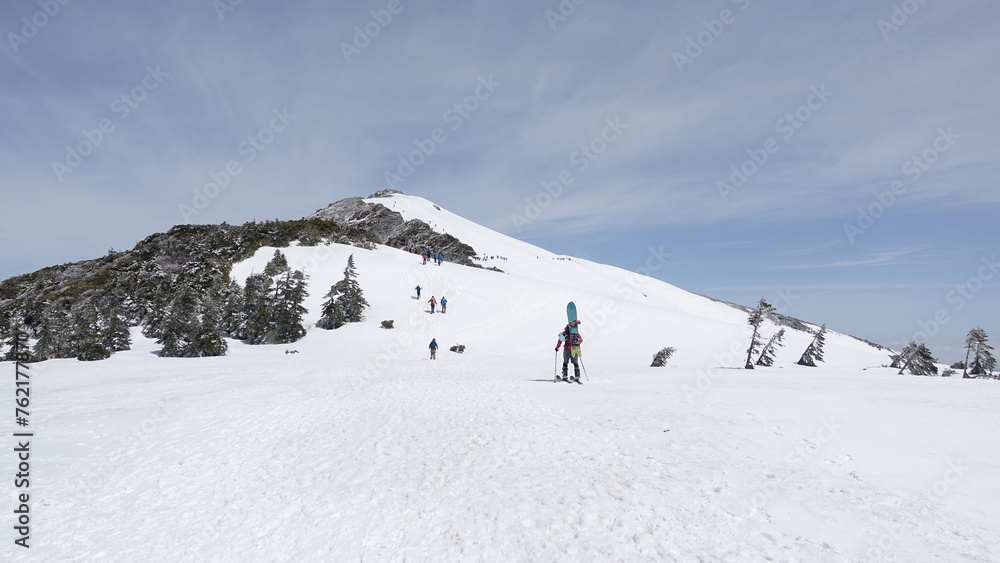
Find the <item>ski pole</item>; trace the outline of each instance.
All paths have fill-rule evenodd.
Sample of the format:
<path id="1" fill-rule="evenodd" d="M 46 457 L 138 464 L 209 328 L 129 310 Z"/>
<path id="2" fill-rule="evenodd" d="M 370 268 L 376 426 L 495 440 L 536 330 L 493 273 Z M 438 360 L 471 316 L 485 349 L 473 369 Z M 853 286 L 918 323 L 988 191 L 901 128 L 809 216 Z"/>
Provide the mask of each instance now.
<path id="1" fill-rule="evenodd" d="M 580 363 L 587 381 L 589 381 L 589 376 L 586 369 L 582 359 L 582 355 L 580 355 L 579 358 Z"/>
<path id="2" fill-rule="evenodd" d="M 557 372 L 558 360 L 558 349 L 555 353 L 554 362 L 554 369 L 553 374 L 554 372 L 554 378 L 557 377 L 558 371 Z"/>

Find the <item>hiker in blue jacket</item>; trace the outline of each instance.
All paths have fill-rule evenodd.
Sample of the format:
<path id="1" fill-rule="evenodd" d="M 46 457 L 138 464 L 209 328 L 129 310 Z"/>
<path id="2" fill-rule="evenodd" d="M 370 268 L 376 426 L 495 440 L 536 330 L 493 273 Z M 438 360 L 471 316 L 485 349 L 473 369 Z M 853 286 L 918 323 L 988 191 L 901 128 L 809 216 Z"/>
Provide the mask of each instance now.
<path id="1" fill-rule="evenodd" d="M 440 301 L 441 311 L 442 315 L 446 313 L 447 305 L 447 301 L 446 297 L 443 296 Z"/>
<path id="2" fill-rule="evenodd" d="M 432 342 L 431 340 L 429 347 L 430 353 L 430 359 L 436 359 L 436 350 L 438 349 L 438 345 L 436 341 L 436 338 L 432 338 Z"/>

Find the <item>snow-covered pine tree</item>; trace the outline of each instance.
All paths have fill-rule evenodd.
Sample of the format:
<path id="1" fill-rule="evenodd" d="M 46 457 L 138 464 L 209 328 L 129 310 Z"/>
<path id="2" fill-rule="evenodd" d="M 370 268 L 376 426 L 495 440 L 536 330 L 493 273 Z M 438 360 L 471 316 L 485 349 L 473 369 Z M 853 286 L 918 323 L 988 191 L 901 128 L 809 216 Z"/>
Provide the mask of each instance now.
<path id="1" fill-rule="evenodd" d="M 181 289 L 168 306 L 163 320 L 160 335 L 156 342 L 162 346 L 160 354 L 161 357 L 188 357 L 191 353 L 191 343 L 198 330 L 199 312 L 201 305 L 195 289 L 187 285 Z"/>
<path id="2" fill-rule="evenodd" d="M 934 365 L 935 359 L 930 351 L 925 344 L 912 341 L 907 344 L 899 356 L 898 362 L 893 362 L 900 366 L 899 375 L 901 375 L 908 369 L 912 375 L 921 375 L 926 376 L 939 374 L 936 365 Z"/>
<path id="3" fill-rule="evenodd" d="M 223 337 L 221 326 L 222 322 L 220 309 L 214 299 L 207 299 L 203 304 L 200 320 L 186 352 L 186 357 L 206 357 L 225 356 L 228 349 L 228 344 Z"/>
<path id="4" fill-rule="evenodd" d="M 823 348 L 825 344 L 825 339 L 826 327 L 824 323 L 815 334 L 813 339 L 807 347 L 800 358 L 797 363 L 804 366 L 816 367 L 816 362 L 820 362 L 824 361 L 823 354 Z"/>
<path id="5" fill-rule="evenodd" d="M 357 275 L 352 255 L 349 256 L 343 279 L 334 284 L 325 296 L 326 300 L 323 305 L 320 319 L 317 323 L 318 327 L 326 329 L 335 329 L 349 322 L 361 322 L 364 318 L 363 312 L 369 305 L 363 294 L 362 290 L 356 279 Z"/>
<path id="6" fill-rule="evenodd" d="M 246 312 L 244 291 L 234 280 L 230 280 L 229 286 L 222 290 L 222 302 L 220 327 L 223 333 L 229 337 L 242 340 L 246 338 L 245 328 L 246 322 Z"/>
<path id="7" fill-rule="evenodd" d="M 244 330 L 246 341 L 250 344 L 261 344 L 273 340 L 274 299 L 273 282 L 271 277 L 263 273 L 252 274 L 247 278 L 244 289 L 244 315 L 245 319 Z"/>
<path id="8" fill-rule="evenodd" d="M 172 298 L 170 291 L 164 288 L 160 288 L 150 292 L 151 298 L 144 308 L 142 324 L 142 333 L 146 338 L 157 339 L 161 337 L 164 324 Z"/>
<path id="9" fill-rule="evenodd" d="M 903 354 L 902 353 L 898 354 L 891 354 L 890 357 L 891 361 L 889 365 L 890 368 L 898 369 L 902 367 L 903 363 Z M 905 347 L 903 351 L 906 351 Z"/>
<path id="10" fill-rule="evenodd" d="M 6 361 L 9 350 L 5 351 L 5 347 L 10 346 L 12 342 L 16 341 L 16 338 L 12 339 L 11 336 L 17 334 L 13 327 L 15 321 L 11 317 L 9 311 L 0 311 L 0 361 Z"/>
<path id="11" fill-rule="evenodd" d="M 965 369 L 963 369 L 963 378 L 967 378 L 984 375 L 992 371 L 996 364 L 996 360 L 993 357 L 990 351 L 994 348 L 988 344 L 988 336 L 985 330 L 980 327 L 976 327 L 968 333 L 966 341 L 967 352 L 965 364 Z"/>
<path id="12" fill-rule="evenodd" d="M 9 330 L 5 331 L 4 341 L 2 347 L 7 347 L 1 361 L 19 361 L 23 353 L 30 357 L 31 352 L 24 342 L 20 340 L 19 335 L 28 333 L 28 328 L 19 321 L 11 319 L 9 326 Z"/>
<path id="13" fill-rule="evenodd" d="M 356 279 L 357 275 L 352 255 L 349 256 L 347 265 L 345 269 L 345 276 L 343 281 L 342 297 L 344 314 L 346 322 L 360 322 L 364 320 L 364 309 L 370 306 L 364 297 L 362 289 Z"/>
<path id="14" fill-rule="evenodd" d="M 302 304 L 308 295 L 306 277 L 300 269 L 293 272 L 288 272 L 276 283 L 277 295 L 275 310 L 275 341 L 283 343 L 288 343 L 297 341 L 305 335 L 306 331 L 302 323 L 302 317 L 308 311 Z"/>
<path id="15" fill-rule="evenodd" d="M 650 367 L 664 367 L 666 363 L 672 356 L 676 350 L 674 347 L 665 347 L 656 353 Z"/>
<path id="16" fill-rule="evenodd" d="M 85 302 L 78 305 L 71 314 L 73 328 L 70 338 L 72 353 L 79 361 L 94 361 L 106 359 L 111 356 L 111 351 L 100 343 L 101 331 L 98 313 L 93 303 Z"/>
<path id="17" fill-rule="evenodd" d="M 286 257 L 280 250 L 276 250 L 272 258 L 265 267 L 263 273 L 268 276 L 273 278 L 283 274 L 290 270 Z"/>
<path id="18" fill-rule="evenodd" d="M 963 370 L 963 377 L 990 375 L 997 365 L 997 361 L 991 352 L 994 348 L 988 344 L 988 335 L 985 330 L 980 327 L 977 327 L 969 332 L 966 342 L 967 346 L 966 366 L 968 366 L 966 370 Z"/>
<path id="19" fill-rule="evenodd" d="M 778 332 L 774 334 L 768 342 L 763 348 L 757 361 L 756 360 L 756 365 L 768 367 L 772 366 L 775 358 L 776 348 L 783 346 L 783 337 L 785 333 L 785 329 L 781 328 Z"/>
<path id="20" fill-rule="evenodd" d="M 74 356 L 70 342 L 72 332 L 67 313 L 63 312 L 59 306 L 49 306 L 42 315 L 41 325 L 37 333 L 38 338 L 34 346 L 32 356 L 39 361 L 55 358 L 66 358 Z"/>
<path id="21" fill-rule="evenodd" d="M 761 342 L 759 336 L 759 329 L 762 323 L 773 315 L 775 308 L 765 300 L 762 296 L 757 305 L 751 311 L 748 317 L 748 324 L 753 327 L 753 332 L 750 345 L 747 351 L 747 358 L 745 364 L 745 369 L 754 369 L 754 365 L 752 361 L 752 356 L 760 350 Z"/>
<path id="22" fill-rule="evenodd" d="M 131 346 L 130 328 L 127 321 L 120 312 L 120 304 L 112 297 L 107 295 L 97 301 L 97 309 L 100 327 L 100 335 L 97 342 L 111 352 L 129 350 Z"/>
<path id="23" fill-rule="evenodd" d="M 344 312 L 339 301 L 340 294 L 337 288 L 338 284 L 334 284 L 325 296 L 326 300 L 323 304 L 321 311 L 321 318 L 317 321 L 316 326 L 323 329 L 330 330 L 339 328 L 347 322 L 345 318 Z"/>

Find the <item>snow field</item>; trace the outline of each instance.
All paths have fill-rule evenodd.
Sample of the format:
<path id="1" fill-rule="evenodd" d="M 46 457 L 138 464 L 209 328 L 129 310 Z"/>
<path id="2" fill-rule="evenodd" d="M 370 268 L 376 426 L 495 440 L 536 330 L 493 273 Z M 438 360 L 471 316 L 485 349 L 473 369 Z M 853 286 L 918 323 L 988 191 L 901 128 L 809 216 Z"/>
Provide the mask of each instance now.
<path id="1" fill-rule="evenodd" d="M 113 365 L 66 362 L 49 366 L 38 389 L 39 407 L 34 546 L 30 554 L 5 546 L 0 556 L 11 561 L 187 561 L 417 560 L 688 561 L 852 561 L 997 560 L 996 473 L 1000 451 L 989 435 L 978 431 L 1000 393 L 988 385 L 975 397 L 955 381 L 874 374 L 727 373 L 697 403 L 685 400 L 686 370 L 593 367 L 584 386 L 550 382 L 546 366 L 517 360 L 478 362 L 446 352 L 457 360 L 396 359 L 376 378 L 363 377 L 363 362 L 346 349 L 318 358 L 250 346 L 232 361 L 147 359 L 148 351 L 128 351 Z M 141 429 L 137 440 L 123 440 L 130 427 Z M 950 461 L 964 471 L 949 477 Z"/>
<path id="2" fill-rule="evenodd" d="M 896 376 L 885 352 L 833 331 L 827 335 L 826 362 L 816 369 L 794 365 L 811 336 L 790 329 L 773 368 L 741 369 L 749 338 L 745 313 L 652 279 L 581 260 L 566 260 L 457 218 L 419 198 L 395 196 L 387 203 L 459 237 L 485 255 L 505 256 L 501 273 L 452 265 L 421 265 L 419 256 L 384 247 L 372 250 L 336 245 L 282 249 L 292 268 L 304 268 L 310 279 L 306 338 L 292 344 L 254 347 L 232 340 L 228 357 L 174 360 L 155 356 L 158 346 L 134 330 L 134 348 L 99 363 L 54 360 L 32 365 L 32 549 L 0 546 L 2 561 L 1000 561 L 1000 441 L 1000 388 L 994 382 Z M 324 293 L 340 278 L 352 252 L 369 308 L 366 321 L 328 332 L 314 327 Z M 552 382 L 556 334 L 565 323 L 565 304 L 572 299 L 580 309 L 587 379 L 582 386 Z M 233 269 L 234 280 L 262 270 L 275 251 L 267 247 Z M 648 368 L 653 354 L 666 345 L 679 349 L 665 368 Z M 430 315 L 426 301 L 448 296 L 449 313 Z M 425 359 L 432 336 L 442 345 L 436 361 Z M 5 447 L 0 467 L 16 467 L 14 452 Z M 456 342 L 468 346 L 464 355 L 447 351 Z M 6 512 L 0 526 L 11 531 L 13 513 Z M 394 330 L 379 328 L 382 319 L 394 319 Z M 767 323 L 765 338 L 778 329 Z"/>

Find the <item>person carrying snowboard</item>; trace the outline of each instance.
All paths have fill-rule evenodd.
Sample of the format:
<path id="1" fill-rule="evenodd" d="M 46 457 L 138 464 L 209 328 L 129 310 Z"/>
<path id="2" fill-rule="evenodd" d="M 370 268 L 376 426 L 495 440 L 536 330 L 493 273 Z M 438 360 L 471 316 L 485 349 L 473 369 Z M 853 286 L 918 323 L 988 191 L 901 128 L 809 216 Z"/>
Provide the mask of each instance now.
<path id="1" fill-rule="evenodd" d="M 436 350 L 438 349 L 438 345 L 436 341 L 436 338 L 432 338 L 432 340 L 429 345 L 430 355 L 430 359 L 436 359 Z"/>
<path id="2" fill-rule="evenodd" d="M 432 315 L 435 311 L 435 308 L 437 304 L 437 301 L 433 295 L 430 300 L 428 302 L 430 305 L 430 311 Z"/>
<path id="3" fill-rule="evenodd" d="M 417 298 L 419 299 L 420 298 L 421 288 L 418 284 L 415 288 Z"/>
<path id="4" fill-rule="evenodd" d="M 446 297 L 443 296 L 441 300 L 440 301 L 441 309 L 441 313 L 444 314 L 446 313 L 447 301 Z"/>
<path id="5" fill-rule="evenodd" d="M 568 365 L 571 361 L 574 366 L 574 374 L 573 381 L 579 382 L 580 376 L 580 369 L 579 358 L 581 354 L 580 347 L 583 340 L 582 336 L 577 332 L 571 332 L 571 326 L 578 326 L 581 322 L 577 320 L 571 324 L 567 324 L 564 329 L 558 336 L 558 340 L 555 349 L 556 353 L 563 347 L 562 381 L 569 381 L 568 376 Z"/>

